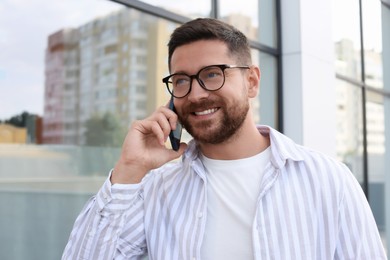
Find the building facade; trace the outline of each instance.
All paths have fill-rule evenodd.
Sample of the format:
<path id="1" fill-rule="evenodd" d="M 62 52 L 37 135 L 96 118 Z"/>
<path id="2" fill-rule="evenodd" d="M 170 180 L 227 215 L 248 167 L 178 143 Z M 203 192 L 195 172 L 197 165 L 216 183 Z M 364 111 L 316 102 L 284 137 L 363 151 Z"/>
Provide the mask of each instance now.
<path id="1" fill-rule="evenodd" d="M 179 25 L 195 17 L 212 17 L 227 21 L 244 31 L 251 41 L 253 62 L 259 65 L 262 73 L 259 97 L 252 104 L 253 112 L 258 123 L 270 125 L 301 144 L 335 157 L 342 161 L 352 170 L 366 194 L 387 248 L 390 248 L 390 234 L 387 230 L 390 224 L 390 205 L 384 202 L 390 198 L 390 173 L 390 119 L 390 2 L 386 0 L 378 1 L 359 0 L 327 1 L 284 0 L 264 1 L 246 0 L 239 4 L 231 0 L 187 1 L 120 0 L 107 3 L 124 7 L 119 10 L 94 19 L 76 28 L 63 29 L 49 36 L 46 57 L 45 105 L 43 139 L 45 143 L 58 144 L 71 144 L 76 149 L 85 144 L 86 123 L 93 115 L 110 112 L 117 117 L 125 128 L 134 120 L 145 117 L 161 105 L 166 104 L 169 97 L 160 79 L 169 74 L 167 66 L 167 43 L 171 32 Z M 89 165 L 98 160 L 93 155 Z M 70 230 L 73 218 L 67 223 Z"/>
<path id="2" fill-rule="evenodd" d="M 389 87 L 385 83 L 382 49 L 376 46 L 364 47 L 365 18 L 370 10 L 381 10 L 383 19 L 377 22 L 383 26 L 382 31 L 386 31 L 385 19 L 389 8 L 386 2 L 375 5 L 362 1 L 350 3 L 348 7 L 352 10 L 356 35 L 352 37 L 345 31 L 338 32 L 338 26 L 345 16 L 345 6 L 336 2 L 324 2 L 319 5 L 299 0 L 289 1 L 249 1 L 253 8 L 229 8 L 229 1 L 212 1 L 203 10 L 185 11 L 179 4 L 169 12 L 169 4 L 160 6 L 147 1 L 122 1 L 124 8 L 93 20 L 75 29 L 64 29 L 49 36 L 46 59 L 45 108 L 43 135 L 44 143 L 85 145 L 86 122 L 94 115 L 110 112 L 126 127 L 133 121 L 144 117 L 166 102 L 168 95 L 160 79 L 168 74 L 166 45 L 170 32 L 178 25 L 196 16 L 209 16 L 219 18 L 241 29 L 251 41 L 253 61 L 261 67 L 262 77 L 259 98 L 253 101 L 252 108 L 257 122 L 275 127 L 300 143 L 336 157 L 350 167 L 369 197 L 369 186 L 383 186 L 385 182 L 384 163 L 388 131 L 385 127 L 385 104 L 389 97 Z M 387 40 L 385 36 L 379 38 L 385 47 Z M 383 193 L 378 201 L 384 204 Z M 384 226 L 383 211 L 381 218 Z"/>
<path id="3" fill-rule="evenodd" d="M 159 43 L 166 42 L 168 33 L 172 28 L 168 21 L 161 21 L 149 16 L 145 16 L 134 10 L 125 8 L 121 10 L 93 20 L 75 29 L 64 29 L 49 36 L 46 54 L 44 125 L 43 134 L 44 143 L 81 145 L 85 144 L 85 124 L 94 115 L 109 112 L 119 117 L 124 126 L 128 126 L 130 122 L 144 117 L 153 111 L 158 105 L 162 105 L 167 97 L 159 79 L 159 75 L 165 75 L 167 70 L 165 60 L 166 54 Z"/>

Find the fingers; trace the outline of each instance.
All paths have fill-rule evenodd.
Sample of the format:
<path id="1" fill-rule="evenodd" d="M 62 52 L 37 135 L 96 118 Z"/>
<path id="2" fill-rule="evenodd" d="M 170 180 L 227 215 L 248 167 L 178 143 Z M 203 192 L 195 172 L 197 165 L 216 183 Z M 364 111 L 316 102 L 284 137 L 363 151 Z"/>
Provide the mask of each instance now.
<path id="1" fill-rule="evenodd" d="M 156 113 L 151 120 L 155 123 L 154 126 L 153 130 L 160 138 L 162 135 L 162 139 L 159 138 L 160 141 L 162 141 L 162 145 L 166 140 L 171 130 L 172 129 L 169 121 L 165 114 L 161 113 Z M 158 132 L 162 132 L 163 133 L 158 133 Z"/>
<path id="2" fill-rule="evenodd" d="M 138 122 L 139 125 L 135 127 L 145 136 L 151 134 L 152 134 L 156 137 L 160 145 L 164 145 L 168 137 L 170 132 L 176 128 L 177 119 L 177 115 L 172 111 L 168 108 L 164 106 L 158 109 L 149 117 L 144 120 Z"/>
<path id="3" fill-rule="evenodd" d="M 172 108 L 170 108 L 171 101 L 169 102 L 165 105 L 165 106 L 160 109 L 166 110 L 163 108 L 167 108 L 169 112 L 170 111 L 167 115 L 167 117 L 171 125 L 171 129 L 174 130 L 176 129 L 177 120 L 178 120 L 176 112 L 172 111 Z"/>
<path id="4" fill-rule="evenodd" d="M 187 147 L 187 144 L 185 143 L 181 143 L 178 151 L 170 150 L 170 160 L 173 160 L 179 158 L 185 151 Z"/>

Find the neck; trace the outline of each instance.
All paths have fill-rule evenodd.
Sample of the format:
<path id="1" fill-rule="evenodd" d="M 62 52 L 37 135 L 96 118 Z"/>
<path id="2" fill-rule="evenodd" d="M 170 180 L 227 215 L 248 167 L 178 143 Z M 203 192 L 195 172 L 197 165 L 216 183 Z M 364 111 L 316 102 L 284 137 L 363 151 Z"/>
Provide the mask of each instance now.
<path id="1" fill-rule="evenodd" d="M 207 157 L 212 159 L 225 160 L 232 160 L 245 158 L 253 156 L 263 151 L 270 145 L 269 138 L 261 135 L 257 128 L 255 124 L 251 122 L 250 124 L 243 125 L 237 133 L 228 140 L 222 143 L 218 144 L 201 143 L 199 144 L 201 152 Z"/>

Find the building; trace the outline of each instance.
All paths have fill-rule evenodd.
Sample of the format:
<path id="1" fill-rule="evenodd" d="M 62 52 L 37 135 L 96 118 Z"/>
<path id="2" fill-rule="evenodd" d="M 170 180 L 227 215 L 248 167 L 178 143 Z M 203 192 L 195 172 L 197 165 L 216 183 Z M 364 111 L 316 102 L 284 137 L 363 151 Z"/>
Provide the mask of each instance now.
<path id="1" fill-rule="evenodd" d="M 44 143 L 69 144 L 84 144 L 85 122 L 97 113 L 102 114 L 108 111 L 118 116 L 126 127 L 133 120 L 145 117 L 159 105 L 164 103 L 167 96 L 158 75 L 166 75 L 166 49 L 161 47 L 159 43 L 168 41 L 167 36 L 172 27 L 169 23 L 144 16 L 133 10 L 124 9 L 96 19 L 75 29 L 64 29 L 49 36 L 46 57 L 46 69 L 44 123 L 44 132 L 43 137 Z"/>
<path id="2" fill-rule="evenodd" d="M 7 124 L 0 124 L 0 144 L 3 143 L 26 144 L 27 140 L 27 128 L 17 127 Z"/>
<path id="3" fill-rule="evenodd" d="M 120 148 L 84 147 L 85 124 L 92 114 L 110 111 L 126 126 L 133 120 L 144 117 L 160 105 L 166 104 L 168 97 L 160 78 L 168 75 L 166 45 L 170 33 L 178 25 L 198 16 L 223 19 L 245 31 L 250 38 L 254 63 L 260 66 L 262 73 L 259 99 L 253 100 L 253 109 L 257 122 L 275 127 L 297 142 L 326 154 L 337 157 L 349 166 L 360 183 L 370 203 L 385 245 L 390 250 L 390 204 L 384 202 L 390 199 L 390 159 L 390 29 L 390 0 L 372 1 L 314 1 L 284 0 L 266 1 L 244 0 L 239 3 L 230 0 L 194 1 L 137 1 L 123 0 L 120 5 L 115 1 L 102 1 L 108 5 L 127 8 L 98 17 L 69 30 L 66 24 L 56 33 L 49 36 L 46 57 L 45 110 L 44 119 L 44 142 L 51 145 L 33 146 L 39 150 L 40 158 L 26 156 L 18 150 L 13 152 L 6 148 L 1 149 L 0 174 L 6 179 L 1 187 L 4 213 L 0 225 L 3 248 L 18 248 L 18 250 L 0 250 L 0 259 L 59 259 L 75 218 L 87 199 L 100 187 L 117 158 Z M 82 10 L 80 1 L 65 3 L 77 11 Z M 15 177 L 23 178 L 12 182 Z M 45 234 L 39 238 L 36 233 Z"/>
<path id="4" fill-rule="evenodd" d="M 79 50 L 78 43 L 79 35 L 77 30 L 71 29 L 63 29 L 49 36 L 45 60 L 45 89 L 43 125 L 43 143 L 77 143 L 78 114 L 79 70 Z"/>

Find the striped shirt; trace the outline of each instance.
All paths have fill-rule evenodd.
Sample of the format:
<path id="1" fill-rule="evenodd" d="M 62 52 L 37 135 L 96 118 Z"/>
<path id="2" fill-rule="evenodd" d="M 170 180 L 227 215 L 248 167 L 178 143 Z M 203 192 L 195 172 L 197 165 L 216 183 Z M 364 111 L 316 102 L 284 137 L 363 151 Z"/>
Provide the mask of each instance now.
<path id="1" fill-rule="evenodd" d="M 260 191 L 252 229 L 253 259 L 298 259 L 302 260 L 357 259 L 387 259 L 371 210 L 359 184 L 346 166 L 318 153 L 296 144 L 288 138 L 270 127 L 258 126 L 260 133 L 270 138 L 271 158 L 265 169 L 260 185 Z M 207 216 L 207 178 L 196 143 L 191 141 L 180 162 L 167 164 L 148 173 L 140 184 L 126 185 L 116 184 L 112 186 L 108 178 L 96 196 L 92 197 L 81 212 L 76 221 L 62 259 L 144 259 L 145 255 L 151 260 L 176 259 L 180 260 L 193 259 L 200 259 L 202 242 L 204 236 Z"/>

